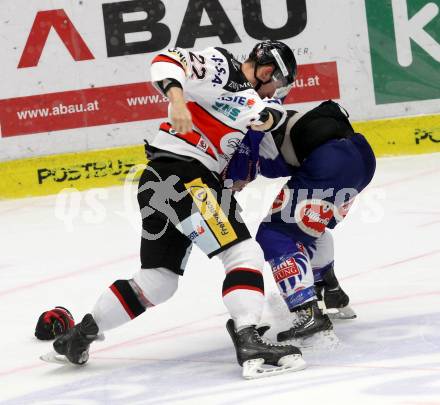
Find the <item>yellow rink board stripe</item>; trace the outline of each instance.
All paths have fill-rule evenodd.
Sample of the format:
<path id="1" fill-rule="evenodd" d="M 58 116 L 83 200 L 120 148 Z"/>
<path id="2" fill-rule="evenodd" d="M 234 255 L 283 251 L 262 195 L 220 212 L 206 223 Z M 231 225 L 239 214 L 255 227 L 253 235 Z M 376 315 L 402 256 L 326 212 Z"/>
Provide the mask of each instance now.
<path id="1" fill-rule="evenodd" d="M 117 185 L 122 185 L 130 170 L 139 164 L 147 163 L 143 145 L 129 147 L 105 149 L 104 150 L 64 154 L 5 162 L 0 162 L 0 174 L 1 178 L 0 189 L 0 199 L 39 196 L 54 194 L 65 188 L 71 187 L 80 190 L 84 190 L 97 187 L 105 187 Z"/>
<path id="2" fill-rule="evenodd" d="M 377 157 L 389 156 L 406 155 L 440 152 L 440 115 L 427 115 L 414 117 L 395 119 L 388 119 L 360 122 L 355 122 L 353 126 L 355 130 L 365 135 L 370 143 Z"/>
<path id="3" fill-rule="evenodd" d="M 71 187 L 82 190 L 98 187 L 105 187 L 123 184 L 128 173 L 135 165 L 147 163 L 143 145 L 137 145 L 128 147 L 105 149 L 103 150 L 64 154 L 11 161 L 0 162 L 0 199 L 17 198 L 54 194 L 65 188 Z M 429 115 L 395 119 L 387 119 L 353 123 L 355 130 L 365 135 L 369 141 L 378 157 L 440 152 L 440 115 Z"/>

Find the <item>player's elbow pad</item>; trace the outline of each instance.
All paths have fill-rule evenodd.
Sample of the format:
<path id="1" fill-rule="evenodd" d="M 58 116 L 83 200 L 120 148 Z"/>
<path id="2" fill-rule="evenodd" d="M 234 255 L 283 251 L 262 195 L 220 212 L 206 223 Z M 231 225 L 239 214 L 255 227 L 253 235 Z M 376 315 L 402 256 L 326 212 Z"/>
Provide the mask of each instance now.
<path id="1" fill-rule="evenodd" d="M 273 123 L 271 127 L 266 131 L 269 132 L 276 129 L 277 128 L 284 122 L 286 113 L 272 108 L 266 107 L 260 114 L 261 119 L 264 123 L 269 118 L 269 114 L 271 114 L 273 118 Z"/>
<path id="2" fill-rule="evenodd" d="M 167 96 L 168 91 L 173 87 L 177 87 L 182 89 L 182 86 L 180 82 L 176 80 L 171 78 L 166 79 L 154 82 L 155 86 L 161 91 L 164 96 Z"/>

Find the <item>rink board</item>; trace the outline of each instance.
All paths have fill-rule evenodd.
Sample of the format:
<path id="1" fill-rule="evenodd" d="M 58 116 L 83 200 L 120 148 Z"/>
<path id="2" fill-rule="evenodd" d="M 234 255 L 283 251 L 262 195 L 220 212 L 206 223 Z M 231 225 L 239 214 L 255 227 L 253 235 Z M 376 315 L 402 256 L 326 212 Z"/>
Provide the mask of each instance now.
<path id="1" fill-rule="evenodd" d="M 134 171 L 137 165 L 146 164 L 146 160 L 143 145 L 136 145 L 127 147 L 77 153 L 63 154 L 38 158 L 10 161 L 0 163 L 0 171 L 2 179 L 0 190 L 0 198 L 18 198 L 54 194 L 66 188 L 74 188 L 78 190 L 84 190 L 97 187 L 105 187 L 117 185 L 122 185 L 130 172 L 129 181 L 135 181 L 138 176 Z M 440 152 L 440 115 L 432 115 L 398 119 L 388 119 L 353 123 L 357 131 L 366 135 L 378 157 Z"/>
<path id="2" fill-rule="evenodd" d="M 440 86 L 440 27 L 439 0 L 372 0 L 364 1 L 342 0 L 337 2 L 317 0 L 215 0 L 209 1 L 187 0 L 103 0 L 99 1 L 41 0 L 4 0 L 0 2 L 2 76 L 8 79 L 0 82 L 0 162 L 139 145 L 156 134 L 159 120 L 167 116 L 168 101 L 152 86 L 149 66 L 156 55 L 166 49 L 180 47 L 191 51 L 213 46 L 224 47 L 242 63 L 258 41 L 268 38 L 284 41 L 294 52 L 298 68 L 293 87 L 285 101 L 286 107 L 305 112 L 323 100 L 333 99 L 349 111 L 352 121 L 366 121 L 439 114 Z M 435 143 L 427 138 L 422 143 Z M 415 138 L 411 132 L 409 142 Z"/>

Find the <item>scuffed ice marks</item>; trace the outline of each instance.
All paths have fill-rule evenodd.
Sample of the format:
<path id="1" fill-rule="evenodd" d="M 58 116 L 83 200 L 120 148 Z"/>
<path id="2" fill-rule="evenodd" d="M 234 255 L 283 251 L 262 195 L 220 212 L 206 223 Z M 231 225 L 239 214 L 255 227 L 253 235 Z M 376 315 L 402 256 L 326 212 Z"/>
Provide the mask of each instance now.
<path id="1" fill-rule="evenodd" d="M 291 392 L 293 379 L 295 383 L 295 390 L 319 388 L 323 390 L 336 384 L 353 383 L 363 383 L 362 392 L 372 399 L 384 397 L 411 398 L 422 394 L 434 398 L 440 397 L 440 365 L 430 363 L 431 355 L 439 353 L 440 347 L 438 332 L 440 325 L 440 313 L 427 314 L 379 321 L 366 322 L 361 319 L 350 323 L 337 323 L 335 327 L 338 335 L 344 343 L 340 349 L 332 352 L 304 351 L 304 356 L 309 365 L 308 370 L 294 375 L 267 379 L 251 386 L 241 379 L 232 348 L 228 346 L 219 350 L 203 352 L 174 359 L 158 360 L 138 359 L 143 364 L 126 367 L 133 359 L 106 358 L 105 354 L 92 356 L 91 362 L 83 371 L 105 370 L 98 376 L 90 377 L 68 384 L 62 383 L 52 388 L 35 392 L 3 403 L 8 405 L 45 404 L 70 405 L 131 403 L 158 404 L 186 401 L 217 403 L 231 400 L 249 400 L 250 391 L 260 402 Z M 55 379 L 58 373 L 65 379 L 68 373 L 75 377 L 84 372 L 79 368 L 67 366 L 49 370 L 46 377 Z M 155 348 L 141 350 L 148 356 Z"/>

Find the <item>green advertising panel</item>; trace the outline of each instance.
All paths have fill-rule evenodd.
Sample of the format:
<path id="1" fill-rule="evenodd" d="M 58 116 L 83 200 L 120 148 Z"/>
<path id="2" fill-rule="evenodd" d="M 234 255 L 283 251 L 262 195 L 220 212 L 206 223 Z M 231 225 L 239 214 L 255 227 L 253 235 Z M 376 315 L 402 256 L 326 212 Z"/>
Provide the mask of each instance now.
<path id="1" fill-rule="evenodd" d="M 433 99 L 440 99 L 440 0 L 365 0 L 367 16 L 372 66 L 376 103 L 380 104 Z"/>

